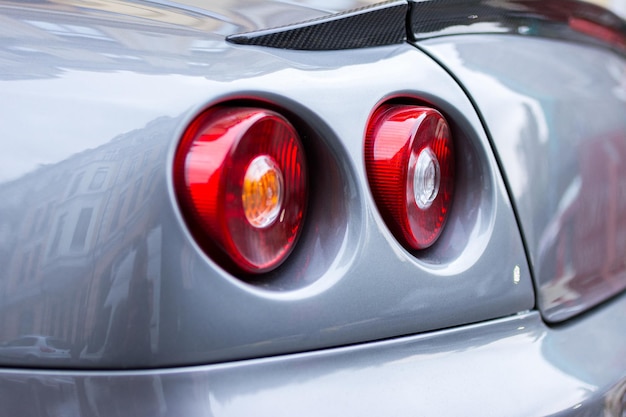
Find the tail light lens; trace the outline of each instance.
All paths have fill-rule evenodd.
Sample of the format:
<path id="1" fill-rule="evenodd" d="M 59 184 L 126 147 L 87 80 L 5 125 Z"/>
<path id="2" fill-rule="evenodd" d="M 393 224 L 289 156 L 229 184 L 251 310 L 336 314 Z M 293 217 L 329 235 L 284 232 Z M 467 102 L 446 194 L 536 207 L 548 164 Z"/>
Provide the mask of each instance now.
<path id="1" fill-rule="evenodd" d="M 368 180 L 378 207 L 389 227 L 399 241 L 410 249 L 423 249 L 432 245 L 442 232 L 452 204 L 454 183 L 454 152 L 448 124 L 439 112 L 431 108 L 409 105 L 386 104 L 377 109 L 369 121 L 365 142 L 365 157 Z"/>
<path id="2" fill-rule="evenodd" d="M 569 17 L 569 27 L 578 32 L 620 48 L 626 48 L 626 36 L 620 27 L 611 26 L 606 22 L 596 22 L 582 18 L 571 16 L 573 17 Z"/>
<path id="3" fill-rule="evenodd" d="M 184 134 L 175 156 L 174 167 L 175 187 L 185 217 L 192 231 L 205 250 L 218 258 L 224 253 L 242 272 L 261 273 L 274 269 L 284 261 L 293 249 L 302 228 L 307 198 L 307 179 L 305 158 L 302 145 L 295 128 L 280 114 L 265 109 L 216 107 L 205 112 L 192 122 Z"/>

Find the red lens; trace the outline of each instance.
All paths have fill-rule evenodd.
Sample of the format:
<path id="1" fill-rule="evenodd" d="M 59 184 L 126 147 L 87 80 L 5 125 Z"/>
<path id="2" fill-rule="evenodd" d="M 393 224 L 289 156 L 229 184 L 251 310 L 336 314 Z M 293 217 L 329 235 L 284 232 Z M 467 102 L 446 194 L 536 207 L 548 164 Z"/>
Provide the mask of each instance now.
<path id="1" fill-rule="evenodd" d="M 215 244 L 243 271 L 258 273 L 269 271 L 280 265 L 293 249 L 302 227 L 307 197 L 306 163 L 301 142 L 293 126 L 279 114 L 265 109 L 216 107 L 200 115 L 186 130 L 176 154 L 174 171 L 176 188 L 183 212 L 195 236 L 202 242 L 207 237 Z M 208 253 L 214 254 L 209 244 L 205 246 Z"/>
<path id="2" fill-rule="evenodd" d="M 624 34 L 623 30 L 605 25 L 599 22 L 595 22 L 583 18 L 573 17 L 569 17 L 569 26 L 574 30 L 594 38 L 621 48 L 626 48 L 626 37 Z"/>
<path id="3" fill-rule="evenodd" d="M 370 120 L 366 134 L 365 153 L 366 166 L 370 186 L 378 207 L 388 225 L 398 240 L 410 249 L 423 249 L 432 245 L 441 234 L 449 213 L 452 201 L 454 182 L 454 153 L 448 124 L 439 112 L 431 108 L 408 105 L 386 104 L 377 109 Z"/>

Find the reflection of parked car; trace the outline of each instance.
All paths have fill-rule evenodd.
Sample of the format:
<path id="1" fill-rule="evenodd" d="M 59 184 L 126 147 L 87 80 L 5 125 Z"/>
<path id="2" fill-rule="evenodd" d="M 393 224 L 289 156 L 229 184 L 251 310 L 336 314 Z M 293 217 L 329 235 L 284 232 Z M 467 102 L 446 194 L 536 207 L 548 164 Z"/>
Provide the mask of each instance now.
<path id="1" fill-rule="evenodd" d="M 0 416 L 174 417 L 587 416 L 620 416 L 625 413 L 626 345 L 626 22 L 600 7 L 569 0 L 0 0 L 0 340 L 10 340 L 0 357 Z M 54 335 L 72 347 L 35 336 Z"/>
<path id="2" fill-rule="evenodd" d="M 16 359 L 23 359 L 27 361 L 33 361 L 37 359 L 48 360 L 65 360 L 70 358 L 70 345 L 66 342 L 57 338 L 47 336 L 31 335 L 26 335 L 19 338 L 5 342 L 0 344 L 0 357 Z"/>

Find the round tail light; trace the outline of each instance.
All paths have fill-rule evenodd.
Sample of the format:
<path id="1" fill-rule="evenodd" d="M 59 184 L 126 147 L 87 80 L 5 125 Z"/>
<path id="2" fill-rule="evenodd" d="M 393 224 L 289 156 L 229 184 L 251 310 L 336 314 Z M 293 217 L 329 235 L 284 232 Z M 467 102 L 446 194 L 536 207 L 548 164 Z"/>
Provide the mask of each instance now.
<path id="1" fill-rule="evenodd" d="M 368 178 L 373 195 L 379 209 L 389 228 L 400 242 L 410 249 L 423 249 L 432 245 L 441 234 L 449 213 L 452 202 L 454 183 L 454 152 L 448 124 L 439 112 L 430 108 L 411 105 L 386 104 L 377 109 L 370 119 L 366 133 L 365 146 L 365 159 Z"/>
<path id="2" fill-rule="evenodd" d="M 174 164 L 174 178 L 176 190 L 184 216 L 193 234 L 207 252 L 217 258 L 224 254 L 238 269 L 248 273 L 261 273 L 274 269 L 284 261 L 293 249 L 302 228 L 307 198 L 307 181 L 305 157 L 300 139 L 294 127 L 280 114 L 265 109 L 216 107 L 205 112 L 193 121 L 184 134 L 176 153 Z"/>

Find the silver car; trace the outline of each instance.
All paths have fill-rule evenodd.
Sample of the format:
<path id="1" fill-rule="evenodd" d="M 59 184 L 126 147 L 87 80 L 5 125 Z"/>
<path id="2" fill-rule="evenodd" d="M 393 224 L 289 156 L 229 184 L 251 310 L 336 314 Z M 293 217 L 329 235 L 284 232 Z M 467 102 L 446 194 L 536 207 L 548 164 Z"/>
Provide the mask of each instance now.
<path id="1" fill-rule="evenodd" d="M 0 416 L 577 416 L 622 416 L 626 411 L 626 21 L 605 8 L 572 0 L 215 0 L 124 0 L 114 1 L 45 0 L 0 2 L 0 340 L 14 340 L 23 335 L 45 335 L 67 342 L 63 358 L 0 355 Z"/>
<path id="2" fill-rule="evenodd" d="M 50 360 L 55 361 L 70 359 L 70 345 L 62 340 L 53 337 L 36 335 L 26 335 L 6 342 L 0 343 L 0 358 L 8 358 L 12 360 L 18 359 L 19 360 L 29 362 Z"/>

